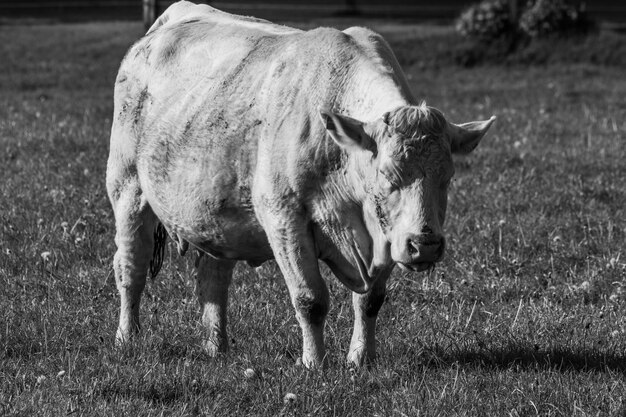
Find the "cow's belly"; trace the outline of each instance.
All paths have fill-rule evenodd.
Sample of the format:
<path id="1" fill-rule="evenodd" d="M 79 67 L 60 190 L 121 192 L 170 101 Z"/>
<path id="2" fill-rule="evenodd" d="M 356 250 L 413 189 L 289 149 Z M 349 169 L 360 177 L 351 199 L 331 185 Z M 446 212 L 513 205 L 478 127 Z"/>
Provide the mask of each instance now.
<path id="1" fill-rule="evenodd" d="M 255 218 L 246 212 L 232 210 L 231 212 L 220 215 L 213 215 L 202 213 L 203 208 L 198 206 L 197 215 L 194 219 L 168 214 L 157 208 L 155 213 L 171 235 L 180 240 L 189 242 L 193 246 L 204 251 L 217 258 L 244 260 L 254 263 L 261 263 L 273 257 L 263 229 L 258 224 Z"/>
<path id="2" fill-rule="evenodd" d="M 253 212 L 243 208 L 223 208 L 216 211 L 207 207 L 207 204 L 195 204 L 191 206 L 186 206 L 183 210 L 175 205 L 175 200 L 164 201 L 153 196 L 148 196 L 148 201 L 156 215 L 174 239 L 188 242 L 193 246 L 204 251 L 217 258 L 244 260 L 254 263 L 260 263 L 272 258 L 273 256 L 264 231 L 258 222 Z M 206 202 L 211 200 L 201 200 Z"/>
<path id="3" fill-rule="evenodd" d="M 265 232 L 257 219 L 251 202 L 250 177 L 251 168 L 241 152 L 236 160 L 214 149 L 202 149 L 198 147 L 184 151 L 172 151 L 177 147 L 170 143 L 167 151 L 162 143 L 143 149 L 138 158 L 137 168 L 142 190 L 153 211 L 166 228 L 172 237 L 188 242 L 192 245 L 218 258 L 245 260 L 255 263 L 260 263 L 273 257 Z"/>

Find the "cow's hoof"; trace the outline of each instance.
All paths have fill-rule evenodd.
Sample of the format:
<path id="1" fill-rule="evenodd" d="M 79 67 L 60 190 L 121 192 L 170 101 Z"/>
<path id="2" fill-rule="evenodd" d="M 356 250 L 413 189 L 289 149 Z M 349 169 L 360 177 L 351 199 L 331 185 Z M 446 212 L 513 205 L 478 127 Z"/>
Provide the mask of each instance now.
<path id="1" fill-rule="evenodd" d="M 375 358 L 374 359 L 375 354 L 369 354 L 366 349 L 357 349 L 351 350 L 347 357 L 347 363 L 349 366 L 359 368 L 373 363 Z"/>
<path id="2" fill-rule="evenodd" d="M 323 369 L 326 367 L 326 361 L 324 357 L 321 358 L 317 357 L 309 357 L 304 355 L 296 361 L 296 366 L 303 366 L 310 370 L 314 370 Z"/>
<path id="3" fill-rule="evenodd" d="M 131 336 L 129 333 L 121 331 L 119 328 L 116 333 L 115 340 L 115 346 L 118 347 L 122 347 L 126 345 L 127 345 L 131 338 Z"/>
<path id="4" fill-rule="evenodd" d="M 207 355 L 211 357 L 215 357 L 228 351 L 228 344 L 224 341 L 206 340 L 202 345 L 204 350 Z"/>
<path id="5" fill-rule="evenodd" d="M 366 354 L 365 350 L 352 350 L 347 356 L 347 362 L 349 366 L 358 367 L 356 368 L 361 367 L 365 364 L 366 360 Z"/>

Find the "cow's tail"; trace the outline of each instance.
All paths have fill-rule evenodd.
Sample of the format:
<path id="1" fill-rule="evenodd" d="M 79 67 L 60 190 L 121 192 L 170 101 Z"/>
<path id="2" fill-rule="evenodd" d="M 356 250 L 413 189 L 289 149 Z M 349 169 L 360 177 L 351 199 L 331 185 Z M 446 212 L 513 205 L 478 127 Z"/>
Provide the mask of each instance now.
<path id="1" fill-rule="evenodd" d="M 167 235 L 167 231 L 160 221 L 154 231 L 154 241 L 153 254 L 150 263 L 149 271 L 152 279 L 154 279 L 158 274 L 161 268 L 163 263 L 164 253 Z"/>

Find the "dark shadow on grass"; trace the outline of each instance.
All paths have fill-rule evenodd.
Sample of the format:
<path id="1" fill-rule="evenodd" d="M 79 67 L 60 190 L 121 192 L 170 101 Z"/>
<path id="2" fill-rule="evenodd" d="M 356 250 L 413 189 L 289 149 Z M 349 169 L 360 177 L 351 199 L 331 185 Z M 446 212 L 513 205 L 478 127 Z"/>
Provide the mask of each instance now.
<path id="1" fill-rule="evenodd" d="M 170 405 L 183 402 L 189 398 L 201 395 L 213 396 L 216 392 L 215 387 L 206 385 L 201 381 L 194 381 L 186 383 L 178 381 L 168 381 L 161 379 L 162 380 L 148 382 L 134 381 L 130 382 L 126 381 L 116 381 L 102 388 L 99 393 L 99 396 L 110 402 L 117 402 L 120 398 L 129 399 L 140 399 L 149 403 L 161 405 Z"/>
<path id="2" fill-rule="evenodd" d="M 537 346 L 533 347 L 524 347 L 511 345 L 502 347 L 494 348 L 485 347 L 481 349 L 456 350 L 452 351 L 438 346 L 432 349 L 426 349 L 418 359 L 423 363 L 425 358 L 428 367 L 443 367 L 458 364 L 465 366 L 474 366 L 491 369 L 540 370 L 545 371 L 549 370 L 561 372 L 618 372 L 626 376 L 626 355 L 609 352 L 603 352 L 596 348 L 575 350 L 556 347 L 548 349 L 542 349 Z"/>
<path id="3" fill-rule="evenodd" d="M 39 342 L 32 341 L 12 340 L 7 341 L 5 346 L 3 346 L 3 355 L 0 355 L 0 359 L 29 359 L 34 356 L 41 355 L 44 351 L 44 349 Z"/>

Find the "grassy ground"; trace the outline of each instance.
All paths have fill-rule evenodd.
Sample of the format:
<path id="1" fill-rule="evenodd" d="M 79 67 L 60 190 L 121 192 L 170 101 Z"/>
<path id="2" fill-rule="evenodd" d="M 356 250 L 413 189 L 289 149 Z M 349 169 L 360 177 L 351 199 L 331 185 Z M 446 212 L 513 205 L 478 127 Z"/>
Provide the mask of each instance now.
<path id="1" fill-rule="evenodd" d="M 274 263 L 257 270 L 239 266 L 232 289 L 230 314 L 231 354 L 214 360 L 202 355 L 198 308 L 194 296 L 192 258 L 180 260 L 171 250 L 161 275 L 147 286 L 142 308 L 143 333 L 131 346 L 120 350 L 113 348 L 118 302 L 111 266 L 113 252 L 113 219 L 104 188 L 114 73 L 126 49 L 141 33 L 141 24 L 125 23 L 0 27 L 0 371 L 0 415 L 359 415 L 617 415 L 626 413 L 626 81 L 622 68 L 581 62 L 534 65 L 508 64 L 465 68 L 449 64 L 423 64 L 444 47 L 441 28 L 395 27 L 376 23 L 398 49 L 414 91 L 458 122 L 497 114 L 497 126 L 473 156 L 457 159 L 457 174 L 451 190 L 447 230 L 449 249 L 445 262 L 429 275 L 395 272 L 381 316 L 378 335 L 380 359 L 375 367 L 354 371 L 343 365 L 352 325 L 348 292 L 329 276 L 333 305 L 326 331 L 331 367 L 324 372 L 311 372 L 293 365 L 300 352 L 300 336 L 285 286 Z M 284 403 L 286 393 L 295 393 L 295 400 Z M 256 372 L 251 379 L 243 375 L 248 367 Z"/>

